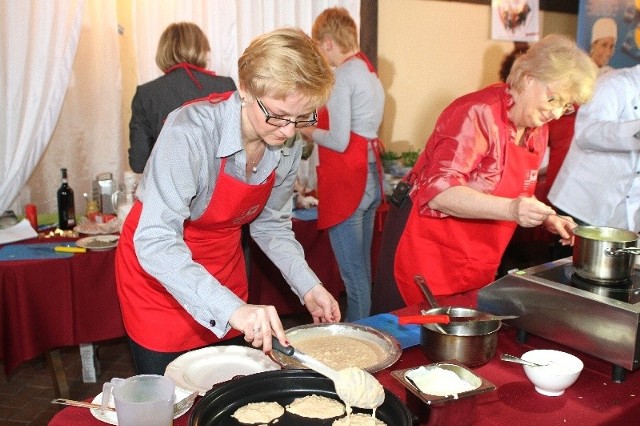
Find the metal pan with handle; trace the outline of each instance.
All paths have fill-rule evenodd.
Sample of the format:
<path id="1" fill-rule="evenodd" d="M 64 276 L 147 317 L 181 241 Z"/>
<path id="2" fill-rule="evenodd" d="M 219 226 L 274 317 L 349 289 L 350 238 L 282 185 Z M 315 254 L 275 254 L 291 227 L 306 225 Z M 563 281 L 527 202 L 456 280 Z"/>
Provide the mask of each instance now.
<path id="1" fill-rule="evenodd" d="M 602 285 L 614 285 L 622 281 L 629 279 L 633 271 L 636 255 L 640 253 L 640 247 L 636 247 L 640 236 L 634 232 L 618 228 L 595 226 L 579 226 L 574 228 L 573 265 L 575 273 L 585 279 L 597 282 Z"/>
<path id="2" fill-rule="evenodd" d="M 472 367 L 484 364 L 493 358 L 496 352 L 498 331 L 501 326 L 501 319 L 492 319 L 485 321 L 451 321 L 451 318 L 462 317 L 482 318 L 489 314 L 474 309 L 459 307 L 440 307 L 427 285 L 425 280 L 421 275 L 416 275 L 413 280 L 419 286 L 433 308 L 422 313 L 426 315 L 446 315 L 451 317 L 449 324 L 423 324 L 421 330 L 421 347 L 426 356 L 433 362 L 450 361 L 455 361 L 466 366 Z"/>

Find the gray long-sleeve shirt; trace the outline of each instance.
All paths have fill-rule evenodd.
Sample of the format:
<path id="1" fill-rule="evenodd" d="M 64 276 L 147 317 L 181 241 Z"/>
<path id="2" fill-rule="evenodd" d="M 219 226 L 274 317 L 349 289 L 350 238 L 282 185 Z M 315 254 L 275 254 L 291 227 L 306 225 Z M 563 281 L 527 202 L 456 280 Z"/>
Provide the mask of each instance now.
<path id="1" fill-rule="evenodd" d="M 135 252 L 144 270 L 158 280 L 179 303 L 202 325 L 221 337 L 229 330 L 228 321 L 233 312 L 244 302 L 205 270 L 203 266 L 193 261 L 190 251 L 183 239 L 184 220 L 197 220 L 206 210 L 216 186 L 222 159 L 227 158 L 226 172 L 241 181 L 246 181 L 246 155 L 242 148 L 240 99 L 236 91 L 228 101 L 215 104 L 204 101 L 181 108 L 170 114 L 162 130 L 136 193 L 143 206 L 139 223 L 134 236 Z M 302 149 L 301 143 L 297 142 L 290 147 L 268 147 L 258 167 L 258 172 L 250 176 L 248 183 L 255 185 L 265 181 L 274 169 L 276 174 L 274 186 L 263 211 L 250 225 L 251 234 L 258 245 L 280 270 L 299 298 L 320 281 L 306 263 L 302 247 L 296 240 L 292 229 L 290 200 Z"/>
<path id="2" fill-rule="evenodd" d="M 329 112 L 330 130 L 317 129 L 313 131 L 313 141 L 319 145 L 342 153 L 348 148 L 350 131 L 369 139 L 375 139 L 383 117 L 385 93 L 381 83 L 376 74 L 369 71 L 365 62 L 357 59 L 352 59 L 346 61 L 335 69 L 336 82 L 326 106 Z M 370 145 L 369 146 L 369 162 L 376 161 Z"/>

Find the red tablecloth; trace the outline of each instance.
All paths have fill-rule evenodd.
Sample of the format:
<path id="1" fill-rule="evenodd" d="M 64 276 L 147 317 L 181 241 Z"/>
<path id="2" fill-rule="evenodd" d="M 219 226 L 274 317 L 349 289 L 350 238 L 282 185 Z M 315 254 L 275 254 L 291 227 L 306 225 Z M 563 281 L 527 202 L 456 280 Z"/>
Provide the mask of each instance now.
<path id="1" fill-rule="evenodd" d="M 397 363 L 375 375 L 385 388 L 397 395 L 420 420 L 421 425 L 476 425 L 481 426 L 526 425 L 549 426 L 554 425 L 605 426 L 638 424 L 640 417 L 640 372 L 629 373 L 624 383 L 614 383 L 611 379 L 611 365 L 605 362 L 531 335 L 526 345 L 517 343 L 515 330 L 504 326 L 499 335 L 497 354 L 488 364 L 472 369 L 475 373 L 496 385 L 497 389 L 488 393 L 456 401 L 437 407 L 428 407 L 407 390 L 391 375 L 391 371 L 403 369 L 429 363 L 419 346 L 406 349 Z M 585 368 L 577 382 L 560 397 L 549 397 L 538 394 L 526 377 L 521 366 L 500 361 L 499 355 L 503 353 L 519 355 L 533 348 L 558 349 L 573 353 L 583 360 Z M 68 407 L 56 415 L 50 424 L 56 426 L 97 426 L 102 423 L 94 419 L 87 409 Z M 399 310 L 399 314 L 417 314 L 424 306 L 416 306 Z M 175 420 L 174 425 L 179 426 L 188 424 L 189 413 Z"/>
<path id="2" fill-rule="evenodd" d="M 11 261 L 0 262 L 0 357 L 7 375 L 21 363 L 55 348 L 99 341 L 125 336 L 115 286 L 114 249 L 76 254 L 70 258 Z M 250 256 L 251 260 L 250 302 L 274 305 L 281 315 L 306 311 L 284 280 L 278 270 L 252 241 Z M 315 221 L 302 221 L 293 219 L 293 230 L 303 246 L 308 262 L 332 294 L 337 298 L 344 288 L 332 250 L 327 232 L 317 232 Z M 59 238 L 42 240 L 27 240 L 20 243 L 52 242 L 71 240 Z"/>
<path id="3" fill-rule="evenodd" d="M 277 268 L 259 248 L 252 239 L 250 245 L 250 258 L 249 303 L 276 306 L 280 315 L 308 312 L 286 282 Z M 317 231 L 316 221 L 305 221 L 293 219 L 293 228 L 296 238 L 300 242 L 304 249 L 307 262 L 330 293 L 337 299 L 344 287 L 330 243 L 328 231 Z"/>
<path id="4" fill-rule="evenodd" d="M 68 258 L 14 261 L 0 261 L 0 357 L 7 375 L 21 363 L 54 348 L 115 338 L 125 335 L 115 290 L 114 250 L 98 252 L 91 251 Z M 69 241 L 68 239 L 47 239 L 46 242 Z M 33 244 L 38 239 L 25 241 Z"/>
<path id="5" fill-rule="evenodd" d="M 281 315 L 292 314 L 307 312 L 285 281 L 277 268 L 257 246 L 254 241 L 250 242 L 251 261 L 250 298 L 248 302 L 252 303 L 276 306 Z M 305 257 L 312 270 L 316 273 L 323 284 L 337 300 L 345 289 L 332 248 L 327 230 L 318 231 L 316 221 L 305 221 L 293 219 L 293 227 L 297 240 L 304 246 Z M 382 231 L 387 212 L 387 206 L 383 204 L 377 209 L 372 244 L 372 271 L 375 272 L 380 250 Z"/>

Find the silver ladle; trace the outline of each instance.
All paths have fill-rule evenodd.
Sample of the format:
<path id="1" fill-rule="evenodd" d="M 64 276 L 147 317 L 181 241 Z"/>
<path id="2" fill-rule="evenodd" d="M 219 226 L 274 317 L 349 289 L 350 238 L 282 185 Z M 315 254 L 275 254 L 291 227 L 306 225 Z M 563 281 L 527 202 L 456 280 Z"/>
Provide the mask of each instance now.
<path id="1" fill-rule="evenodd" d="M 435 297 L 431 292 L 426 283 L 425 279 L 420 275 L 415 275 L 414 282 L 418 285 L 425 296 L 428 302 L 434 310 L 440 307 Z M 448 335 L 449 333 L 442 328 L 439 324 L 433 322 L 432 326 L 439 332 L 443 334 Z"/>

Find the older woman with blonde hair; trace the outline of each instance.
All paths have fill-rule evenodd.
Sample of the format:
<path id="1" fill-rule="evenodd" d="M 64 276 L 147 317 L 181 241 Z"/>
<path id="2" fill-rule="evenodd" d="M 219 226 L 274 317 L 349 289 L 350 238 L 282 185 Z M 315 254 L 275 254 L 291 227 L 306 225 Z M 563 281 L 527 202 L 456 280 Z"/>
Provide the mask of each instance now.
<path id="1" fill-rule="evenodd" d="M 592 94 L 597 70 L 589 56 L 567 37 L 551 35 L 532 45 L 528 51 L 516 60 L 506 83 L 499 83 L 456 99 L 441 114 L 421 156 L 409 175 L 415 183 L 410 196 L 408 220 L 400 238 L 394 260 L 395 279 L 401 300 L 407 304 L 423 301 L 424 297 L 414 280 L 415 275 L 423 276 L 432 292 L 438 297 L 459 295 L 451 299 L 461 304 L 475 305 L 477 290 L 493 281 L 502 256 L 516 226 L 530 227 L 541 226 L 560 236 L 564 244 L 571 244 L 571 231 L 576 225 L 570 218 L 557 216 L 553 209 L 533 197 L 537 174 L 544 155 L 548 137 L 547 123 L 573 111 L 574 105 L 586 102 Z"/>
<path id="2" fill-rule="evenodd" d="M 306 263 L 301 245 L 295 240 L 291 223 L 291 197 L 302 150 L 301 142 L 289 143 L 298 128 L 315 124 L 317 108 L 326 102 L 334 82 L 332 70 L 310 38 L 297 29 L 280 29 L 255 38 L 239 59 L 239 90 L 227 97 L 217 96 L 182 107 L 169 115 L 145 170 L 137 193 L 138 199 L 126 219 L 116 254 L 116 274 L 118 294 L 138 373 L 163 374 L 167 364 L 186 351 L 217 343 L 243 339 L 266 352 L 271 350 L 272 335 L 287 344 L 281 321 L 274 307 L 248 304 L 248 289 L 244 258 L 240 243 L 241 226 L 248 224 L 253 239 L 281 271 L 294 292 L 306 306 L 314 321 L 338 322 L 341 316 L 338 304 Z"/>

